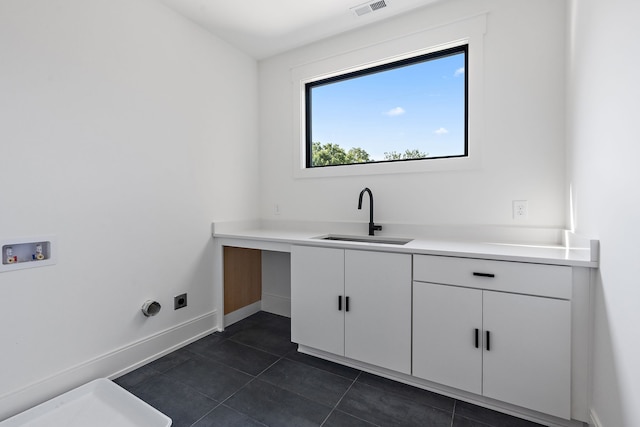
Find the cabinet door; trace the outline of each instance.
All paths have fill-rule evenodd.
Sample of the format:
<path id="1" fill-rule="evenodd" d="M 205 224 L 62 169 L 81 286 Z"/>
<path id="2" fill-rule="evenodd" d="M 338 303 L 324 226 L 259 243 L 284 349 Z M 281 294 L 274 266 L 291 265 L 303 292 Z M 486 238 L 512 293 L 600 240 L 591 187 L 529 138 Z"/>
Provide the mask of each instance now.
<path id="1" fill-rule="evenodd" d="M 482 393 L 482 290 L 419 282 L 414 282 L 413 287 L 413 375 L 425 379 L 478 394 Z"/>
<path id="2" fill-rule="evenodd" d="M 409 374 L 411 367 L 411 255 L 347 250 L 345 254 L 345 296 L 349 298 L 349 311 L 345 313 L 345 356 L 378 366 Z"/>
<path id="3" fill-rule="evenodd" d="M 296 246 L 291 247 L 291 333 L 293 342 L 340 355 L 344 355 L 344 308 L 339 311 L 338 298 L 343 297 L 344 287 L 344 250 L 338 249 Z"/>
<path id="4" fill-rule="evenodd" d="M 571 343 L 570 324 L 570 302 L 566 300 L 484 291 L 484 322 L 485 334 L 490 333 L 490 349 L 485 348 L 483 359 L 484 376 L 483 383 L 483 394 L 489 397 L 567 419 L 570 419 L 570 347 Z"/>

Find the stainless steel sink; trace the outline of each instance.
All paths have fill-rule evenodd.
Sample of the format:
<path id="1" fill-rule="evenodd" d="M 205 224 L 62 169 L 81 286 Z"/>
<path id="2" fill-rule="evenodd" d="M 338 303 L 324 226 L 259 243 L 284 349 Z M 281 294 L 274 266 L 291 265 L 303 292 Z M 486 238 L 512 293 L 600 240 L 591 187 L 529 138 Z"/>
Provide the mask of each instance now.
<path id="1" fill-rule="evenodd" d="M 338 241 L 354 242 L 369 243 L 388 244 L 399 245 L 404 245 L 412 241 L 414 239 L 398 238 L 387 237 L 371 236 L 362 236 L 340 235 L 329 234 L 329 235 L 315 237 L 315 239 Z"/>

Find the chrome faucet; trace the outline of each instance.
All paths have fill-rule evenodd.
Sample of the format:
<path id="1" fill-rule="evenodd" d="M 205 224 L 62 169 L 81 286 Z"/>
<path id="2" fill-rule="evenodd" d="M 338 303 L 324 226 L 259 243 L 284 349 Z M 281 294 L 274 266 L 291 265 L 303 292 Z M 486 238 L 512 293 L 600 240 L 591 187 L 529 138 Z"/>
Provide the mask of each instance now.
<path id="1" fill-rule="evenodd" d="M 370 212 L 369 231 L 368 235 L 373 236 L 375 230 L 382 230 L 382 225 L 374 225 L 373 214 L 374 205 L 373 200 L 373 196 L 371 191 L 369 188 L 365 188 L 360 192 L 358 204 L 358 210 L 362 209 L 362 202 L 364 193 L 367 192 L 369 196 L 370 200 Z"/>

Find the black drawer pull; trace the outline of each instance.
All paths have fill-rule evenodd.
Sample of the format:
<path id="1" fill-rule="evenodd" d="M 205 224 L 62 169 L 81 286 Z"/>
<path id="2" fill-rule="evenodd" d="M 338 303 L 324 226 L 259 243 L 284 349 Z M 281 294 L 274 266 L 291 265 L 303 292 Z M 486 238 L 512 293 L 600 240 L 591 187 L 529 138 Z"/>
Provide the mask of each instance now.
<path id="1" fill-rule="evenodd" d="M 348 312 L 349 310 L 349 298 L 347 295 L 345 298 L 345 311 Z"/>
<path id="2" fill-rule="evenodd" d="M 477 328 L 475 328 L 475 348 L 479 348 L 479 329 Z"/>
<path id="3" fill-rule="evenodd" d="M 490 331 L 486 331 L 486 350 L 489 351 L 490 351 Z"/>
<path id="4" fill-rule="evenodd" d="M 473 272 L 473 276 L 482 277 L 494 278 L 495 276 L 495 274 L 491 273 L 485 273 L 477 272 Z"/>
<path id="5" fill-rule="evenodd" d="M 338 299 L 338 310 L 341 311 L 342 311 L 342 296 L 339 296 Z"/>

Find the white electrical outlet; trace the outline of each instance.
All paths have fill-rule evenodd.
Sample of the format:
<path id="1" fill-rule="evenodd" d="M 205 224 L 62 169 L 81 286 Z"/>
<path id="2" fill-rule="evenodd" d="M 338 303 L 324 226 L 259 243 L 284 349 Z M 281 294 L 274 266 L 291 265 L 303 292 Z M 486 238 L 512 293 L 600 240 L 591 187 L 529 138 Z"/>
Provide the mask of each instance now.
<path id="1" fill-rule="evenodd" d="M 520 219 L 526 219 L 528 216 L 528 202 L 525 200 L 514 200 L 513 203 L 513 219 L 519 220 Z"/>

